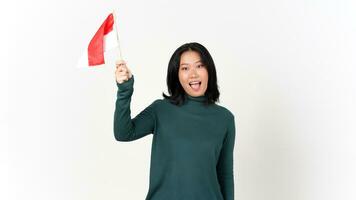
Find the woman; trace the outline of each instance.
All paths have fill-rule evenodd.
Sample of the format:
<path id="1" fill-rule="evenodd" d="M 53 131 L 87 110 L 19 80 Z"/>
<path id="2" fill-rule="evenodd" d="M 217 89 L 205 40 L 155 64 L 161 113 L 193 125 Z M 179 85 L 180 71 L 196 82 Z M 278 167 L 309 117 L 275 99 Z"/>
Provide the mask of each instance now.
<path id="1" fill-rule="evenodd" d="M 124 61 L 119 61 L 116 65 L 116 81 L 118 89 L 114 119 L 114 134 L 117 141 L 132 141 L 153 133 L 151 156 L 149 189 L 145 200 L 234 200 L 233 154 L 235 138 L 235 130 L 234 115 L 227 109 L 217 104 L 219 96 L 215 66 L 212 57 L 206 48 L 198 43 L 188 43 L 179 47 L 173 54 L 169 62 L 167 74 L 167 83 L 169 96 L 163 93 L 164 98 L 155 100 L 135 117 L 131 119 L 130 103 L 133 92 L 134 77 Z"/>

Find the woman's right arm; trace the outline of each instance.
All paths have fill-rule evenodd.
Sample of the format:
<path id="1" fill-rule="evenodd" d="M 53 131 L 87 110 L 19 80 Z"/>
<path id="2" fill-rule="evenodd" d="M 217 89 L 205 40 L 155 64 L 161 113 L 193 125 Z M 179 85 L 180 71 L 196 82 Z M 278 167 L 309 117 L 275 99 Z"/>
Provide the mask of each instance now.
<path id="1" fill-rule="evenodd" d="M 134 77 L 133 75 L 125 81 L 116 82 L 118 88 L 114 116 L 114 136 L 117 141 L 132 141 L 140 138 L 154 132 L 156 124 L 155 110 L 154 106 L 157 101 L 155 101 L 148 106 L 135 117 L 131 120 L 131 111 L 130 107 L 131 99 L 134 89 L 133 87 L 134 83 Z M 116 74 L 117 77 L 121 75 Z"/>

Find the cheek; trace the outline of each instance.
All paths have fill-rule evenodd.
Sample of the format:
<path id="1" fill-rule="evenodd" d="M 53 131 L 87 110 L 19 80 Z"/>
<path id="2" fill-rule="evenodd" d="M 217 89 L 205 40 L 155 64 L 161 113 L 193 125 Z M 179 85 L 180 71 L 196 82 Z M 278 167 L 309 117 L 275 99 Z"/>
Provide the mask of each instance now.
<path id="1" fill-rule="evenodd" d="M 187 78 L 186 79 L 186 74 L 185 74 L 181 72 L 179 72 L 178 77 L 180 82 L 182 83 L 186 82 Z"/>
<path id="2" fill-rule="evenodd" d="M 185 81 L 184 74 L 180 73 L 179 72 L 178 77 L 179 81 L 182 87 L 183 85 L 183 88 L 185 84 L 183 83 L 185 83 L 184 79 Z"/>
<path id="3" fill-rule="evenodd" d="M 204 81 L 207 85 L 208 81 L 208 74 L 207 70 L 203 70 L 205 71 L 202 71 L 201 76 L 200 76 L 203 82 Z"/>

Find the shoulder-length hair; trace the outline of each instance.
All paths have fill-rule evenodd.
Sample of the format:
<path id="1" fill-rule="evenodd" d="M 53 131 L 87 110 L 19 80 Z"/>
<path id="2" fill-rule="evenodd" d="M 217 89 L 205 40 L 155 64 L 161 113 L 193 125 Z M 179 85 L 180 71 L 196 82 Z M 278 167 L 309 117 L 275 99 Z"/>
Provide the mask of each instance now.
<path id="1" fill-rule="evenodd" d="M 170 97 L 163 92 L 162 94 L 165 99 L 167 99 L 172 103 L 176 105 L 180 105 L 184 103 L 186 99 L 184 90 L 180 83 L 178 75 L 180 63 L 181 56 L 184 52 L 189 51 L 194 51 L 200 54 L 201 59 L 202 63 L 206 66 L 208 74 L 208 84 L 207 89 L 205 93 L 206 98 L 205 105 L 214 104 L 215 102 L 219 102 L 219 98 L 220 92 L 217 83 L 217 78 L 215 66 L 214 62 L 208 50 L 202 45 L 196 42 L 191 42 L 193 43 L 188 43 L 184 44 L 175 50 L 175 51 L 171 57 L 168 66 L 166 82 L 167 84 L 168 90 Z"/>

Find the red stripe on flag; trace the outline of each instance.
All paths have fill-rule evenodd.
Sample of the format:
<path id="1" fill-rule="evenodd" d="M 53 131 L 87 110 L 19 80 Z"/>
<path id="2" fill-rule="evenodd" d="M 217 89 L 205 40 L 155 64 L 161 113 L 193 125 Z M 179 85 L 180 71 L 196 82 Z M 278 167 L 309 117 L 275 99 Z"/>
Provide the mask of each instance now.
<path id="1" fill-rule="evenodd" d="M 104 58 L 104 36 L 113 30 L 114 20 L 113 15 L 111 12 L 106 19 L 100 27 L 90 42 L 88 48 L 88 62 L 89 66 L 93 66 L 103 64 L 105 63 Z"/>

